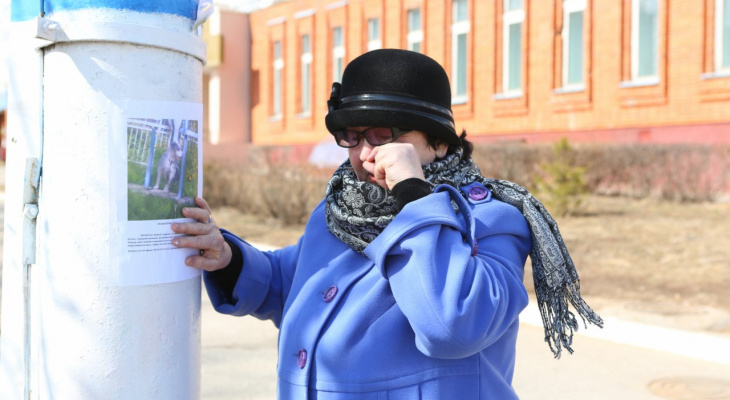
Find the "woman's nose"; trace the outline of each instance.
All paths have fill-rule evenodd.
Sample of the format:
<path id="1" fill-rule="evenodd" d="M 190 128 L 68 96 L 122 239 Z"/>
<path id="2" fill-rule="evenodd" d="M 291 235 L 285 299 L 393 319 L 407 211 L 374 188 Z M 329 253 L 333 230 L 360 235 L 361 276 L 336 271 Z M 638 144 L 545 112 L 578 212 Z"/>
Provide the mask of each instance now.
<path id="1" fill-rule="evenodd" d="M 366 161 L 369 156 L 372 150 L 373 146 L 364 139 L 366 138 L 363 138 L 358 146 L 360 146 L 360 157 L 361 161 Z"/>

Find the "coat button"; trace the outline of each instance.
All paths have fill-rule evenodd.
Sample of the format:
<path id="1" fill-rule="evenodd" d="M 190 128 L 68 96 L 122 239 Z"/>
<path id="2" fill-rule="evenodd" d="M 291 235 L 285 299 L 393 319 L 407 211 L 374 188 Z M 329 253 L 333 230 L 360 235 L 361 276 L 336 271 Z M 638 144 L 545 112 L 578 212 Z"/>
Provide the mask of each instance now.
<path id="1" fill-rule="evenodd" d="M 297 364 L 300 369 L 302 369 L 306 366 L 307 358 L 307 353 L 305 349 L 300 349 L 297 356 Z"/>
<path id="2" fill-rule="evenodd" d="M 327 303 L 331 302 L 335 297 L 339 289 L 335 286 L 330 286 L 332 287 L 328 288 L 326 292 L 324 293 L 323 300 Z"/>
<path id="3" fill-rule="evenodd" d="M 482 200 L 487 197 L 488 191 L 486 188 L 479 186 L 475 186 L 470 188 L 468 193 L 470 198 L 473 200 L 477 201 Z"/>

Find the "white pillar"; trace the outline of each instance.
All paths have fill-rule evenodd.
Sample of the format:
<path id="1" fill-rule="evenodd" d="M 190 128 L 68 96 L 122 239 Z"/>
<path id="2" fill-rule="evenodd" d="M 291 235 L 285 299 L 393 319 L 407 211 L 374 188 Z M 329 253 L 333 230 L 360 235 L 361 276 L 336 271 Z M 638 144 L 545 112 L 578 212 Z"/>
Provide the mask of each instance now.
<path id="1" fill-rule="evenodd" d="M 10 77 L 8 91 L 6 172 L 5 191 L 2 297 L 2 321 L 0 333 L 0 398 L 12 400 L 29 398 L 30 361 L 29 330 L 31 322 L 29 289 L 27 285 L 30 280 L 31 268 L 23 261 L 23 235 L 27 228 L 24 223 L 24 175 L 26 159 L 40 159 L 41 131 L 42 54 L 32 47 L 32 39 L 22 39 L 29 24 L 21 24 L 10 32 L 8 44 L 18 44 L 9 51 L 8 73 Z M 20 48 L 21 42 L 27 48 Z"/>
<path id="2" fill-rule="evenodd" d="M 0 338 L 0 400 L 42 399 L 199 399 L 200 392 L 200 278 L 170 283 L 136 286 L 114 286 L 109 279 L 114 250 L 110 248 L 110 232 L 114 232 L 110 205 L 120 200 L 110 197 L 120 191 L 110 188 L 110 126 L 112 106 L 128 101 L 166 101 L 202 103 L 202 41 L 191 32 L 195 17 L 195 1 L 113 1 L 83 2 L 45 1 L 46 13 L 38 30 L 40 37 L 54 43 L 38 51 L 31 48 L 19 48 L 13 59 L 9 107 L 3 290 L 2 331 Z M 38 203 L 35 263 L 24 264 L 20 250 L 28 241 L 23 239 L 23 196 L 25 164 L 27 158 L 37 158 L 42 167 Z M 21 21 L 15 16 L 20 37 L 33 28 L 34 20 Z M 16 59 L 33 60 L 35 64 L 19 64 Z"/>

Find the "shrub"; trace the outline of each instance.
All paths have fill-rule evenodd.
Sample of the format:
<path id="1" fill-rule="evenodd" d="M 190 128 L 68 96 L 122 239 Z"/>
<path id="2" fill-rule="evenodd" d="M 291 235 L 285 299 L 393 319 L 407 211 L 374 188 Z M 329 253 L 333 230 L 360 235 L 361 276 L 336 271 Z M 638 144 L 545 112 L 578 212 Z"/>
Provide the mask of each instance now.
<path id="1" fill-rule="evenodd" d="M 586 168 L 577 165 L 576 158 L 576 152 L 565 137 L 554 144 L 552 161 L 541 163 L 541 167 L 544 172 L 543 176 L 538 176 L 537 185 L 537 191 L 548 209 L 556 215 L 561 216 L 569 215 L 578 212 L 588 190 L 584 177 Z"/>
<path id="2" fill-rule="evenodd" d="M 641 198 L 650 196 L 672 201 L 712 201 L 730 190 L 730 147 L 690 144 L 659 145 L 655 144 L 634 144 L 632 145 L 595 145 L 588 147 L 579 153 L 578 164 L 586 166 L 586 181 L 591 192 L 597 194 L 635 197 Z"/>
<path id="3" fill-rule="evenodd" d="M 651 196 L 672 201 L 708 201 L 730 192 L 730 147 L 694 145 L 652 145 L 624 144 L 616 145 L 594 144 L 571 147 L 566 140 L 552 145 L 524 144 L 476 143 L 473 157 L 484 176 L 509 180 L 524 186 L 538 195 L 556 215 L 578 211 L 585 192 L 602 195 L 641 197 Z M 212 207 L 231 206 L 243 212 L 277 219 L 286 224 L 297 224 L 305 222 L 312 210 L 323 198 L 326 185 L 334 169 L 319 169 L 305 163 L 287 163 L 264 149 L 254 149 L 247 159 L 252 160 L 242 165 L 210 163 L 204 165 L 204 196 Z"/>
<path id="4" fill-rule="evenodd" d="M 550 147 L 545 145 L 529 145 L 517 143 L 476 143 L 472 157 L 474 161 L 479 167 L 483 175 L 487 177 L 512 181 L 532 190 L 535 188 L 540 171 L 539 165 L 550 158 Z"/>
<path id="5" fill-rule="evenodd" d="M 211 163 L 204 165 L 204 196 L 211 206 L 232 206 L 243 212 L 277 219 L 286 224 L 298 224 L 306 222 L 311 212 L 324 196 L 326 185 L 333 171 L 314 167 L 305 163 L 286 163 L 282 161 L 275 161 L 264 152 L 263 156 L 250 157 L 254 160 L 242 165 L 227 165 Z"/>

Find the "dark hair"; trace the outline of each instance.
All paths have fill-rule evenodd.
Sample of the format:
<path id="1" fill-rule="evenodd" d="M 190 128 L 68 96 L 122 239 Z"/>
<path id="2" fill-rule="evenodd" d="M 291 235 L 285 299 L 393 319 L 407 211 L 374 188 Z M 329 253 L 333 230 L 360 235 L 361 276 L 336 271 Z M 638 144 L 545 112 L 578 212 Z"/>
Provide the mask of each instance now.
<path id="1" fill-rule="evenodd" d="M 473 151 L 473 145 L 470 141 L 466 139 L 466 131 L 464 129 L 459 137 L 460 144 L 448 143 L 447 154 L 451 154 L 455 152 L 460 147 L 463 151 L 462 159 L 466 160 L 470 158 Z M 442 143 L 446 143 L 444 141 L 435 136 L 431 135 L 427 135 L 428 145 L 435 149 Z"/>

